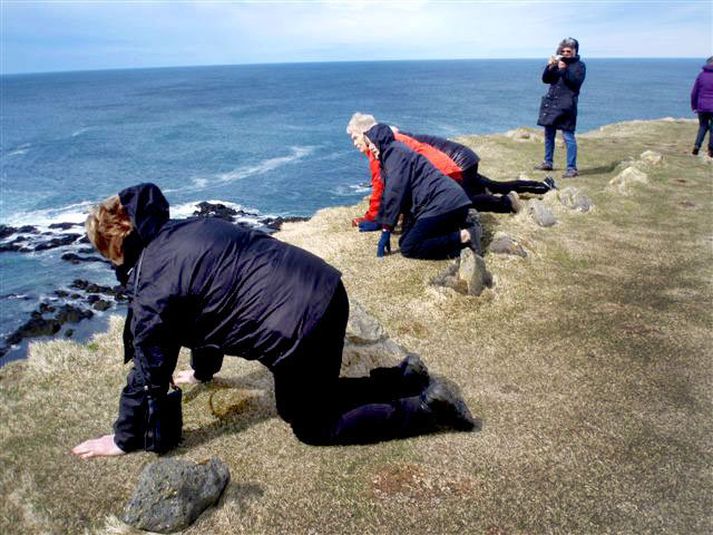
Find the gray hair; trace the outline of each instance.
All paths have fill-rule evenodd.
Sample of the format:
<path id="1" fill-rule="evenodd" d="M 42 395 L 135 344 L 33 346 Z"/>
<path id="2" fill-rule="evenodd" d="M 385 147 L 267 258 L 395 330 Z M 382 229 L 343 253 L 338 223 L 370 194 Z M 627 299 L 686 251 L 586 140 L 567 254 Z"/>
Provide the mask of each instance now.
<path id="1" fill-rule="evenodd" d="M 706 60 L 706 65 L 713 65 L 713 55 Z"/>
<path id="2" fill-rule="evenodd" d="M 364 114 L 360 112 L 355 112 L 351 118 L 346 128 L 346 133 L 350 135 L 356 134 L 357 135 L 362 135 L 378 122 L 376 121 L 375 116 L 368 114 Z"/>

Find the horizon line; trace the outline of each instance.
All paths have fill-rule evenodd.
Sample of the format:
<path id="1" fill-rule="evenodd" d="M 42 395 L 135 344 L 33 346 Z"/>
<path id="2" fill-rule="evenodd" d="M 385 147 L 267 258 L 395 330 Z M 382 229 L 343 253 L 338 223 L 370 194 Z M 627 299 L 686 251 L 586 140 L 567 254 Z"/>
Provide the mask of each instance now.
<path id="1" fill-rule="evenodd" d="M 167 65 L 99 68 L 38 71 L 20 71 L 0 73 L 0 77 L 11 76 L 80 73 L 143 70 L 176 69 L 253 66 L 307 65 L 327 64 L 372 63 L 418 62 L 479 61 L 511 61 L 543 59 L 539 56 L 534 57 L 503 57 L 499 58 L 489 57 L 461 58 L 402 59 L 366 60 L 291 61 L 259 62 L 234 63 L 224 64 L 225 63 L 185 65 Z M 622 57 L 600 56 L 586 56 L 587 60 L 595 59 L 618 60 L 687 60 L 697 59 L 697 56 L 642 56 Z M 701 58 L 704 63 L 706 58 Z"/>

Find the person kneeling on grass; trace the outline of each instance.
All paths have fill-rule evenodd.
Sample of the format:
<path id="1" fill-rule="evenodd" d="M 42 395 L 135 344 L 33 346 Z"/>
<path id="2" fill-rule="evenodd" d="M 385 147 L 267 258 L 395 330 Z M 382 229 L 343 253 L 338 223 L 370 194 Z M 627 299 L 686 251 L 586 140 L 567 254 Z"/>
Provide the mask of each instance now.
<path id="1" fill-rule="evenodd" d="M 477 212 L 518 213 L 524 206 L 517 193 L 544 194 L 557 188 L 553 178 L 548 177 L 542 182 L 526 180 L 494 181 L 478 172 L 480 157 L 469 147 L 441 137 L 403 132 L 391 126 L 395 139 L 426 158 L 443 174 L 451 178 L 462 186 Z M 379 209 L 383 187 L 380 162 L 369 150 L 364 139 L 364 133 L 378 123 L 373 115 L 356 112 L 351 118 L 346 129 L 355 147 L 369 158 L 372 191 L 369 201 L 369 208 L 365 214 L 352 220 L 352 226 L 358 226 L 360 231 L 376 231 L 380 228 L 375 222 Z"/>
<path id="2" fill-rule="evenodd" d="M 133 290 L 131 326 L 123 341 L 133 346 L 133 366 L 121 395 L 119 414 L 113 433 L 81 443 L 71 451 L 82 458 L 119 455 L 135 450 L 164 452 L 176 446 L 180 439 L 181 411 L 170 403 L 168 391 L 181 345 L 193 349 L 195 360 L 212 353 L 254 358 L 270 369 L 274 376 L 277 411 L 303 442 L 316 445 L 366 443 L 432 432 L 439 429 L 474 430 L 475 422 L 464 402 L 446 382 L 429 378 L 426 367 L 416 355 L 410 354 L 396 368 L 374 368 L 366 378 L 339 378 L 349 304 L 340 272 L 313 254 L 280 241 L 264 233 L 212 218 L 169 220 L 169 205 L 159 188 L 151 183 L 128 188 L 97 206 L 87 220 L 87 235 L 100 253 L 129 273 L 128 286 Z"/>
<path id="3" fill-rule="evenodd" d="M 380 164 L 384 188 L 376 221 L 383 229 L 377 248 L 377 256 L 382 257 L 390 248 L 390 235 L 399 218 L 403 214 L 403 232 L 399 242 L 401 254 L 407 258 L 430 259 L 456 258 L 464 247 L 471 247 L 477 255 L 482 255 L 481 246 L 482 229 L 478 220 L 468 221 L 468 213 L 471 202 L 463 189 L 456 182 L 444 175 L 425 158 L 396 140 L 390 126 L 379 122 L 365 133 L 365 140 L 368 148 Z"/>

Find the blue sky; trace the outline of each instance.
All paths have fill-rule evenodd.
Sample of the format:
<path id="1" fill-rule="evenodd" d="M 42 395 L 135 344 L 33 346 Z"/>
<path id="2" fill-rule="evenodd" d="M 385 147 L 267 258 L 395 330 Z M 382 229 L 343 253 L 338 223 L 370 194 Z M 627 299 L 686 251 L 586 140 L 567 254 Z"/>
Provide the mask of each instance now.
<path id="1" fill-rule="evenodd" d="M 145 67 L 252 63 L 416 59 L 503 58 L 538 58 L 550 55 L 559 39 L 570 35 L 580 40 L 582 57 L 707 57 L 713 54 L 713 0 L 621 1 L 390 1 L 235 2 L 223 1 L 62 1 L 0 0 L 0 73 L 12 73 Z"/>

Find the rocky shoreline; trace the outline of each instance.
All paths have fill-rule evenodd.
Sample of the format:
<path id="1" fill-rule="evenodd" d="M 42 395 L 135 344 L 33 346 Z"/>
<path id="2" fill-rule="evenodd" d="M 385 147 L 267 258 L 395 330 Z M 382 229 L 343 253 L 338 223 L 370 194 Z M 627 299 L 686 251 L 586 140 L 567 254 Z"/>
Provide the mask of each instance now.
<path id="1" fill-rule="evenodd" d="M 29 318 L 0 341 L 0 365 L 4 364 L 4 359 L 10 352 L 16 352 L 24 341 L 40 337 L 51 337 L 62 336 L 71 339 L 75 334 L 74 324 L 95 318 L 97 312 L 112 310 L 120 311 L 126 304 L 128 297 L 126 289 L 118 285 L 108 286 L 83 278 L 76 278 L 68 287 L 55 289 L 49 296 L 38 298 L 37 306 L 29 314 Z M 81 223 L 62 222 L 49 225 L 46 230 L 34 225 L 15 227 L 0 224 L 0 253 L 30 254 L 43 252 L 56 249 L 62 251 L 61 260 L 75 266 L 88 263 L 105 263 L 110 270 L 110 263 L 99 255 L 89 243 Z M 198 202 L 192 217 L 216 217 L 232 223 L 270 233 L 278 231 L 284 222 L 303 221 L 310 219 L 305 217 L 266 217 L 254 212 L 233 209 L 222 203 Z M 14 296 L 0 296 L 0 301 Z M 16 355 L 12 358 L 23 358 L 24 354 Z"/>

